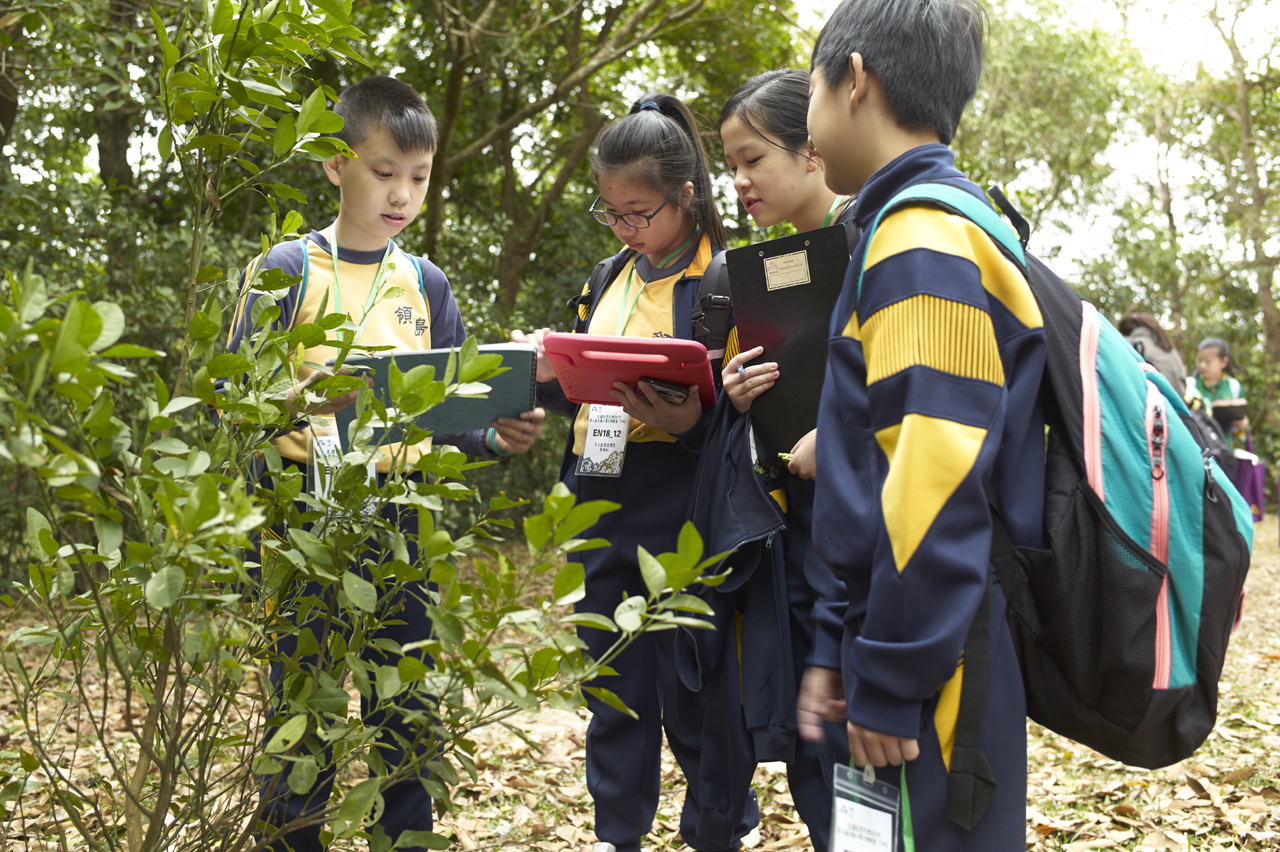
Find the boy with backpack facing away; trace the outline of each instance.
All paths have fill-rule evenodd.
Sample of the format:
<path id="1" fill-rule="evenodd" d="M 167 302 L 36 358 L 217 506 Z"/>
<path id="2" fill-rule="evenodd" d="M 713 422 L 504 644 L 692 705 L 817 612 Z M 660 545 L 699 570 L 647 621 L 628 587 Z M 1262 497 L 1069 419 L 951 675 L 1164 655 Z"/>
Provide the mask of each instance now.
<path id="1" fill-rule="evenodd" d="M 459 346 L 467 335 L 447 278 L 429 259 L 408 255 L 393 241 L 415 218 L 423 204 L 437 143 L 436 125 L 428 106 L 412 87 L 389 77 L 372 76 L 346 89 L 334 111 L 344 119 L 344 127 L 334 135 L 346 142 L 356 157 L 336 156 L 322 165 L 341 196 L 335 223 L 302 239 L 277 245 L 246 270 L 227 348 L 234 352 L 253 330 L 253 303 L 263 294 L 246 286 L 256 266 L 276 267 L 300 279 L 278 299 L 281 327 L 317 321 L 323 312 L 346 312 L 357 326 L 357 343 L 418 350 Z M 327 375 L 301 362 L 321 363 L 338 352 L 330 346 L 308 347 L 296 366 L 300 381 L 289 392 L 299 416 L 311 420 L 272 440 L 285 463 L 307 472 L 317 425 L 355 400 L 355 391 L 303 408 L 306 387 Z M 493 457 L 527 452 L 540 432 L 543 410 L 534 408 L 517 419 L 501 418 L 487 429 L 433 438 L 475 456 Z M 325 809 L 333 782 L 333 771 L 323 772 L 307 794 L 294 793 L 287 782 L 290 763 L 279 774 L 263 776 L 263 820 L 277 829 Z M 368 646 L 405 645 L 430 638 L 431 624 L 420 602 L 429 599 L 425 581 L 378 605 L 385 622 Z M 381 826 L 392 842 L 406 831 L 432 830 L 431 799 L 419 777 L 410 777 L 385 789 Z M 387 725 L 380 748 L 389 769 L 394 769 L 407 755 L 394 737 L 400 736 L 414 748 L 422 748 L 423 732 L 393 711 L 388 718 L 372 719 L 368 700 L 361 699 L 367 723 Z M 270 849 L 321 852 L 319 823 L 267 837 Z M 392 470 L 393 458 L 408 470 L 432 445 L 431 437 L 416 446 L 386 446 L 377 467 L 380 480 Z M 417 533 L 417 512 L 388 504 L 383 514 L 407 533 Z M 275 661 L 269 670 L 273 691 L 287 689 L 284 663 Z M 279 638 L 279 660 L 292 656 L 299 636 L 292 634 Z M 407 538 L 409 564 L 416 562 L 415 537 Z M 300 595 L 318 595 L 322 590 L 309 584 Z M 379 298 L 394 287 L 403 291 L 398 297 Z M 430 713 L 419 701 L 414 709 Z"/>
<path id="2" fill-rule="evenodd" d="M 1020 268 L 1001 254 L 987 234 L 966 218 L 924 205 L 895 210 L 873 229 L 880 208 L 903 187 L 940 180 L 984 197 L 954 166 L 949 144 L 980 77 L 986 16 L 977 0 L 845 0 L 827 21 L 814 49 L 808 126 L 833 191 L 858 194 L 854 218 L 862 233 L 831 322 L 829 356 L 819 415 L 813 541 L 823 560 L 847 586 L 850 601 L 841 624 L 821 623 L 798 703 L 802 734 L 818 741 L 821 719 L 846 719 L 851 753 L 858 766 L 892 767 L 876 777 L 901 789 L 897 849 L 1013 851 L 1024 846 L 1026 760 L 1024 688 L 998 583 L 985 607 L 993 524 L 987 489 L 994 493 L 1010 538 L 1018 545 L 1041 546 L 1044 493 L 1044 422 L 1039 397 L 1046 345 L 1040 312 Z M 948 774 L 955 770 L 952 751 L 967 632 L 976 617 L 989 618 L 991 646 L 980 741 L 995 780 L 994 798 L 968 830 L 948 820 Z"/>

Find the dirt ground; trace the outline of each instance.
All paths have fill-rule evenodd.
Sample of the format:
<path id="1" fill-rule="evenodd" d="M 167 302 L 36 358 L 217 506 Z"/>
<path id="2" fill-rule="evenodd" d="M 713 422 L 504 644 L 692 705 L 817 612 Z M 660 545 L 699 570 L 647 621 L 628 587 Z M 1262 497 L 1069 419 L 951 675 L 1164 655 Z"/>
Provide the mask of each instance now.
<path id="1" fill-rule="evenodd" d="M 1221 685 L 1218 726 L 1194 757 L 1166 769 L 1144 770 L 1124 766 L 1028 723 L 1027 850 L 1127 849 L 1280 850 L 1280 646 L 1280 553 L 1275 516 L 1269 516 L 1257 528 L 1253 566 L 1247 586 L 1246 618 L 1233 639 Z M 594 840 L 591 805 L 584 778 L 586 714 L 550 710 L 515 719 L 524 738 L 498 726 L 477 733 L 481 756 L 477 778 L 454 789 L 454 811 L 438 816 L 437 829 L 459 850 L 514 848 L 553 852 L 588 849 Z M 760 765 L 754 779 L 762 810 L 762 824 L 743 841 L 746 849 L 765 851 L 810 848 L 807 829 L 795 815 L 782 764 Z M 23 815 L 0 827 L 0 852 L 30 852 L 61 848 L 53 839 L 60 819 L 38 789 L 24 797 Z M 668 754 L 664 764 L 660 807 L 646 850 L 681 849 L 677 826 L 683 797 L 681 774 Z M 0 757 L 23 747 L 13 696 L 0 695 Z M 62 731 L 70 744 L 80 735 L 70 723 Z M 357 843 L 334 846 L 335 852 L 365 848 Z"/>

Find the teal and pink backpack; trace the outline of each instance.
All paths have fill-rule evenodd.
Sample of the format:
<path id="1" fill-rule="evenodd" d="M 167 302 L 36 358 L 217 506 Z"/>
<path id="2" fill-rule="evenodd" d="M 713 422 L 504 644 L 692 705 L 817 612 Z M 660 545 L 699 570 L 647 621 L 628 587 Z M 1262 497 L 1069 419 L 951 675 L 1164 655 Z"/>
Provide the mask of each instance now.
<path id="1" fill-rule="evenodd" d="M 1100 314 L 1038 259 L 1024 252 L 1030 228 L 996 188 L 990 193 L 1015 228 L 1011 229 L 988 203 L 967 190 L 941 182 L 911 185 L 889 201 L 875 222 L 902 206 L 933 205 L 973 221 L 1024 271 L 1043 316 L 1047 345 L 1043 398 L 1047 429 L 1045 551 L 1014 546 L 996 517 L 991 562 L 1009 604 L 1008 619 L 1022 668 L 1029 716 L 1040 724 L 1126 764 L 1155 768 L 1185 759 L 1205 740 L 1215 724 L 1219 681 L 1230 636 L 1242 613 L 1244 583 L 1251 555 L 1253 525 L 1250 509 L 1208 451 L 1180 394 Z M 966 644 L 964 681 L 947 810 L 955 823 L 971 825 L 981 813 L 994 780 L 976 746 L 982 705 L 987 619 L 980 614 Z"/>

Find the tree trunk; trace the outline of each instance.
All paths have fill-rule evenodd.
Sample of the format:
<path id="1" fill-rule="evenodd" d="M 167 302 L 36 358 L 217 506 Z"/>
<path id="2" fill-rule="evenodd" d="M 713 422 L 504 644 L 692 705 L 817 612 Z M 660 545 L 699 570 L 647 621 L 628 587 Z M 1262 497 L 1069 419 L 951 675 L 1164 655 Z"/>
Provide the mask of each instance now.
<path id="1" fill-rule="evenodd" d="M 99 166 L 100 176 L 105 186 L 118 196 L 130 195 L 135 183 L 135 177 L 128 160 L 130 141 L 139 106 L 125 95 L 122 89 L 108 98 L 123 101 L 121 105 L 109 110 L 100 107 L 94 110 L 94 120 L 98 138 Z M 107 31 L 127 32 L 136 28 L 136 8 L 127 0 L 111 0 L 108 12 Z M 114 78 L 104 72 L 99 82 L 114 83 Z"/>
<path id="2" fill-rule="evenodd" d="M 25 55 L 18 47 L 26 42 L 25 31 L 20 22 L 15 22 L 2 30 L 3 35 L 15 45 L 0 52 L 0 148 L 8 143 L 18 114 L 20 87 L 20 83 L 26 63 Z M 0 18 L 5 17 L 13 7 L 9 4 L 2 4 L 0 8 Z"/>
<path id="3" fill-rule="evenodd" d="M 1256 285 L 1263 323 L 1266 363 L 1273 367 L 1280 363 L 1280 317 L 1273 288 L 1276 268 L 1280 258 L 1270 256 L 1267 251 L 1267 233 L 1265 223 L 1267 198 L 1260 174 L 1256 139 L 1253 130 L 1250 96 L 1256 83 L 1250 80 L 1247 63 L 1235 35 L 1234 24 L 1228 29 L 1214 10 L 1210 16 L 1232 57 L 1231 73 L 1235 86 L 1235 118 L 1239 134 L 1239 154 L 1244 173 L 1244 184 L 1233 195 L 1233 203 L 1240 223 L 1242 244 L 1245 249 L 1248 266 Z M 1267 370 L 1264 400 L 1273 398 L 1276 383 L 1273 370 Z"/>
<path id="4" fill-rule="evenodd" d="M 1175 255 L 1175 264 L 1164 284 L 1169 294 L 1172 319 L 1170 332 L 1175 348 L 1181 358 L 1185 328 L 1183 301 L 1183 283 L 1188 277 L 1182 255 L 1180 230 L 1173 208 L 1173 198 L 1170 183 L 1168 158 L 1170 137 L 1166 113 L 1164 104 L 1157 104 L 1154 116 L 1154 135 L 1158 146 L 1157 177 L 1156 191 L 1160 209 L 1165 221 L 1171 248 Z"/>

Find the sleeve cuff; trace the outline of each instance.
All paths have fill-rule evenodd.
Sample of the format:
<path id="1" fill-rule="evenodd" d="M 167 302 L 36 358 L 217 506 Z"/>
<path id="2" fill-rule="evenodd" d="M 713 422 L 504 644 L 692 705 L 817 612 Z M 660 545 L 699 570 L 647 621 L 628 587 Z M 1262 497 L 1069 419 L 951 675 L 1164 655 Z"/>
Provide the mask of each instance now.
<path id="1" fill-rule="evenodd" d="M 815 607 L 811 616 L 814 623 L 814 641 L 805 665 L 840 670 L 841 666 L 840 652 L 843 633 L 843 626 L 839 614 L 833 611 L 830 604 L 819 602 Z"/>
<path id="2" fill-rule="evenodd" d="M 704 409 L 695 423 L 688 431 L 674 435 L 680 444 L 695 452 L 700 451 L 707 435 L 714 409 Z"/>
<path id="3" fill-rule="evenodd" d="M 905 699 L 880 689 L 860 678 L 854 677 L 852 688 L 847 687 L 851 678 L 845 677 L 848 706 L 847 714 L 850 721 L 869 730 L 902 738 L 917 739 L 921 736 L 920 723 L 924 702 L 913 699 Z"/>
<path id="4" fill-rule="evenodd" d="M 567 399 L 558 381 L 542 382 L 536 384 L 536 399 L 547 410 L 562 416 L 571 416 L 574 412 L 576 405 Z"/>

